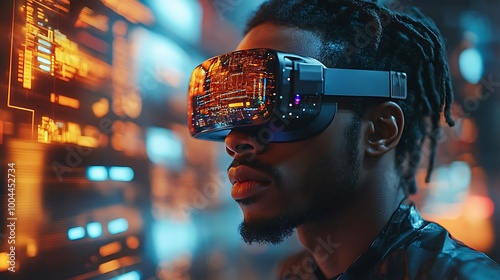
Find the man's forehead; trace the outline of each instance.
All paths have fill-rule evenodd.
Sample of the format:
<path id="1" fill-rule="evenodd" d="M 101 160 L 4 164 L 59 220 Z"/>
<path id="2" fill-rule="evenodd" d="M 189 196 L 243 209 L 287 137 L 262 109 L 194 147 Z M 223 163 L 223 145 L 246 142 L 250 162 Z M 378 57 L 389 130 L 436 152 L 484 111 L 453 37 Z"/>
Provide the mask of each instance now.
<path id="1" fill-rule="evenodd" d="M 283 52 L 287 52 L 315 58 L 319 57 L 322 41 L 320 37 L 311 31 L 290 27 L 278 26 L 271 23 L 265 23 L 255 27 L 249 31 L 239 44 L 237 50 L 260 48 L 268 48 L 278 50 Z"/>

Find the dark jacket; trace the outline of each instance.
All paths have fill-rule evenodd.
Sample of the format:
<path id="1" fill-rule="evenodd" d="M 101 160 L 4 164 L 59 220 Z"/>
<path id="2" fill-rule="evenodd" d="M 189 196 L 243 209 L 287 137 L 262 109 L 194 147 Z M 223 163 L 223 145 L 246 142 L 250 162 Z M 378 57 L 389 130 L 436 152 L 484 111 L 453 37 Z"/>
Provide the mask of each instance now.
<path id="1" fill-rule="evenodd" d="M 500 266 L 483 253 L 473 250 L 451 236 L 447 230 L 437 224 L 423 220 L 413 203 L 405 201 L 398 208 L 369 248 L 343 273 L 332 279 L 437 279 L 442 280 L 475 279 L 500 279 Z M 288 280 L 325 279 L 311 256 L 307 252 L 303 252 L 290 258 L 284 262 L 280 270 L 279 279 Z"/>

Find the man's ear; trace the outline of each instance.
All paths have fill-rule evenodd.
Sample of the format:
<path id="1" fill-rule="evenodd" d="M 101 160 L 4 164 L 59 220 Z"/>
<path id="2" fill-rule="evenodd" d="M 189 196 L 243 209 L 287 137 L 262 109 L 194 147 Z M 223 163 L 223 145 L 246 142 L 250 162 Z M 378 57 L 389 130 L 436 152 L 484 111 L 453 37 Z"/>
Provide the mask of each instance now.
<path id="1" fill-rule="evenodd" d="M 365 151 L 368 156 L 380 156 L 395 148 L 399 142 L 404 129 L 404 117 L 403 112 L 399 105 L 391 101 L 389 101 L 374 106 L 370 108 L 365 116 L 368 125 L 368 129 L 365 140 L 366 147 Z"/>

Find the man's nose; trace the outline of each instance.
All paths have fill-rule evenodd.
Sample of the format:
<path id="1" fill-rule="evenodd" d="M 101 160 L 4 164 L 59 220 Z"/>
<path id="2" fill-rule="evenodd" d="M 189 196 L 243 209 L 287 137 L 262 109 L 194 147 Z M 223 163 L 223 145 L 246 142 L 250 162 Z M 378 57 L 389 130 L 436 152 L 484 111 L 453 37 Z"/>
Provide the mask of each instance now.
<path id="1" fill-rule="evenodd" d="M 254 158 L 258 154 L 264 151 L 265 146 L 258 141 L 257 137 L 248 135 L 239 131 L 233 130 L 225 137 L 226 151 L 231 157 L 235 158 Z"/>

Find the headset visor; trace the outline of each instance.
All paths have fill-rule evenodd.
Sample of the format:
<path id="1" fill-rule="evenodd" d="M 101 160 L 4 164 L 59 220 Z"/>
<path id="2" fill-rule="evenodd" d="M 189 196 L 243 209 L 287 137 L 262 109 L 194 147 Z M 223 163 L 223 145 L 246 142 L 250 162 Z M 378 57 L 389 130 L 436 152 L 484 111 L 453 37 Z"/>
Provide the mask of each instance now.
<path id="1" fill-rule="evenodd" d="M 191 135 L 196 138 L 222 141 L 232 128 L 245 132 L 261 134 L 265 131 L 267 141 L 283 142 L 304 139 L 325 129 L 334 117 L 337 106 L 334 98 L 324 98 L 328 96 L 340 96 L 406 98 L 406 74 L 397 72 L 341 69 L 327 68 L 317 60 L 269 49 L 252 49 L 237 51 L 208 59 L 194 69 L 191 76 L 188 93 L 188 121 Z"/>
<path id="2" fill-rule="evenodd" d="M 276 65 L 277 57 L 275 53 L 267 50 L 250 50 L 234 52 L 209 59 L 195 68 L 192 74 L 189 86 L 189 96 L 188 101 L 190 117 L 189 127 L 191 134 L 197 135 L 201 133 L 211 132 L 213 138 L 217 138 L 218 133 L 233 127 L 250 126 L 263 124 L 270 118 L 276 95 L 275 89 Z"/>

